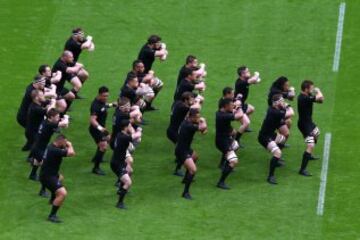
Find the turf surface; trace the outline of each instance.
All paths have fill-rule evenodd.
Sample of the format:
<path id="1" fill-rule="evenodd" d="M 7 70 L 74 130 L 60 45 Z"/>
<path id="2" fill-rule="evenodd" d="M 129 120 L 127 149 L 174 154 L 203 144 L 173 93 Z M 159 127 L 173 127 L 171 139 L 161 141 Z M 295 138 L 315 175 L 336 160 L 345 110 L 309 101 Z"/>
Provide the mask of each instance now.
<path id="1" fill-rule="evenodd" d="M 105 239 L 115 238 L 132 239 L 360 239 L 359 226 L 359 141 L 359 105 L 356 101 L 360 88 L 357 83 L 360 45 L 359 15 L 360 5 L 356 0 L 347 2 L 340 69 L 339 73 L 331 73 L 335 41 L 339 1 L 326 0 L 316 1 L 279 0 L 235 1 L 145 1 L 69 1 L 31 1 L 20 0 L 16 1 L 1 1 L 0 13 L 1 86 L 1 123 L 0 239 Z M 78 156 L 64 161 L 62 168 L 69 195 L 59 213 L 65 224 L 53 225 L 45 221 L 49 208 L 47 202 L 36 195 L 39 185 L 26 179 L 30 167 L 25 162 L 25 154 L 19 150 L 24 142 L 23 131 L 16 123 L 15 116 L 24 90 L 40 64 L 47 63 L 52 65 L 59 55 L 71 29 L 79 25 L 95 38 L 96 50 L 92 53 L 83 53 L 80 59 L 92 75 L 80 94 L 87 98 L 73 103 L 71 115 L 74 119 L 66 133 L 74 145 Z M 107 163 L 104 167 L 108 175 L 100 178 L 89 173 L 91 168 L 90 160 L 96 148 L 88 132 L 89 107 L 98 87 L 104 84 L 111 88 L 111 98 L 115 100 L 126 73 L 146 38 L 151 33 L 158 33 L 167 44 L 170 54 L 166 62 L 155 64 L 154 69 L 166 85 L 154 104 L 161 110 L 144 115 L 150 124 L 144 128 L 143 142 L 135 154 L 134 186 L 126 200 L 129 210 L 120 211 L 114 207 L 116 200 L 113 176 Z M 323 90 L 326 99 L 323 105 L 316 106 L 314 118 L 323 133 L 333 133 L 324 217 L 316 216 L 321 161 L 311 162 L 310 169 L 314 176 L 310 178 L 300 177 L 297 172 L 304 145 L 300 134 L 294 126 L 289 142 L 292 148 L 284 150 L 287 166 L 277 171 L 279 186 L 273 187 L 265 182 L 269 155 L 255 140 L 266 109 L 266 95 L 271 82 L 280 75 L 287 75 L 297 90 L 302 79 L 311 78 Z M 170 104 L 178 71 L 188 53 L 195 54 L 202 61 L 206 62 L 208 70 L 208 84 L 203 112 L 209 123 L 209 133 L 205 136 L 197 136 L 193 145 L 200 155 L 199 172 L 191 189 L 195 200 L 190 202 L 180 198 L 182 187 L 180 180 L 170 174 L 173 167 L 173 147 L 165 137 L 165 130 L 168 123 Z M 214 147 L 214 114 L 221 89 L 227 85 L 233 86 L 236 76 L 236 68 L 241 64 L 247 64 L 250 69 L 260 71 L 263 81 L 260 85 L 251 87 L 249 102 L 257 108 L 252 118 L 252 127 L 256 132 L 245 135 L 243 139 L 246 148 L 239 152 L 240 162 L 238 169 L 228 178 L 232 191 L 220 191 L 214 187 L 219 175 L 217 165 L 220 155 Z M 317 155 L 322 155 L 323 136 L 316 150 Z M 109 151 L 105 158 L 110 159 Z"/>

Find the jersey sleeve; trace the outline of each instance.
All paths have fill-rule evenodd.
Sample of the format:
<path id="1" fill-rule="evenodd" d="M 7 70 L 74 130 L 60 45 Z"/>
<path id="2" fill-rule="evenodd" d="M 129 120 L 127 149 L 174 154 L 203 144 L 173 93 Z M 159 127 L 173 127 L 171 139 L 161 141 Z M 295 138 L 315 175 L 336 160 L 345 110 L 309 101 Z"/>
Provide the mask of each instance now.
<path id="1" fill-rule="evenodd" d="M 55 153 L 57 157 L 66 157 L 67 155 L 67 149 L 65 149 L 55 148 Z"/>

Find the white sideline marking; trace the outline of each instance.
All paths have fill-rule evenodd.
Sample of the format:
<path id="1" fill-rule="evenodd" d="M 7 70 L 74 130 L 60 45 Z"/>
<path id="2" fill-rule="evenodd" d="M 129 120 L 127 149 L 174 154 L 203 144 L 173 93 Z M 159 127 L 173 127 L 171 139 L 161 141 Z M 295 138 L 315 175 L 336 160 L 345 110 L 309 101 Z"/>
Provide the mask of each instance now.
<path id="1" fill-rule="evenodd" d="M 343 26 L 345 14 L 345 10 L 346 6 L 345 2 L 342 2 L 339 6 L 339 13 L 337 29 L 336 40 L 334 56 L 333 62 L 333 66 L 332 68 L 333 72 L 338 72 L 339 69 L 340 59 L 341 48 L 343 31 Z"/>
<path id="2" fill-rule="evenodd" d="M 324 212 L 325 195 L 327 178 L 328 166 L 330 153 L 331 137 L 331 133 L 326 133 L 325 136 L 324 147 L 323 154 L 323 158 L 321 174 L 320 185 L 318 201 L 317 210 L 317 215 L 322 216 Z"/>

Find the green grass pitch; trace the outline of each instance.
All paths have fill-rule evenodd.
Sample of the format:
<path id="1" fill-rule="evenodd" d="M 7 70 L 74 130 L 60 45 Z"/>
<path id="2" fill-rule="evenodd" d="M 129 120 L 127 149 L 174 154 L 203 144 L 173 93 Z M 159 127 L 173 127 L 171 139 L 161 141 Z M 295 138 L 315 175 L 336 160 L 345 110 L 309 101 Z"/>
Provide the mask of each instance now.
<path id="1" fill-rule="evenodd" d="M 334 0 L 249 0 L 159 1 L 33 0 L 1 0 L 0 5 L 0 67 L 1 112 L 0 211 L 0 239 L 274 239 L 360 239 L 360 157 L 359 99 L 360 5 L 358 0 L 346 0 L 346 11 L 339 73 L 332 72 L 332 66 L 340 0 Z M 24 90 L 40 64 L 47 63 L 52 65 L 59 56 L 71 29 L 81 25 L 94 39 L 97 49 L 92 53 L 83 53 L 80 58 L 91 74 L 81 93 L 87 99 L 76 101 L 72 107 L 73 122 L 66 132 L 78 155 L 63 162 L 62 169 L 69 195 L 58 215 L 65 221 L 60 226 L 45 221 L 49 210 L 47 201 L 37 196 L 39 185 L 27 179 L 29 167 L 25 162 L 25 154 L 19 150 L 24 142 L 23 130 L 17 125 L 15 118 Z M 113 175 L 107 163 L 103 166 L 107 173 L 105 177 L 90 175 L 91 165 L 90 160 L 95 150 L 95 146 L 88 132 L 89 107 L 99 85 L 107 85 L 111 90 L 111 99 L 115 100 L 127 72 L 146 38 L 153 33 L 159 34 L 167 44 L 170 54 L 166 62 L 155 64 L 154 69 L 166 85 L 154 104 L 161 109 L 156 112 L 146 113 L 145 118 L 151 123 L 144 127 L 143 141 L 135 154 L 135 171 L 133 188 L 126 200 L 129 210 L 120 211 L 114 207 L 116 200 Z M 279 184 L 276 188 L 265 183 L 269 155 L 257 142 L 256 137 L 266 109 L 266 95 L 271 82 L 280 75 L 286 75 L 298 91 L 301 80 L 313 79 L 325 94 L 325 104 L 316 106 L 314 118 L 323 133 L 316 150 L 316 155 L 322 156 L 325 132 L 332 132 L 332 138 L 324 216 L 316 216 L 316 210 L 320 179 L 321 161 L 311 162 L 309 168 L 314 175 L 311 179 L 297 175 L 304 146 L 302 137 L 294 124 L 289 142 L 292 147 L 283 151 L 288 166 L 277 171 Z M 173 168 L 173 147 L 166 138 L 165 130 L 169 120 L 169 112 L 177 74 L 186 56 L 191 53 L 206 63 L 208 71 L 206 98 L 203 113 L 209 124 L 209 133 L 204 136 L 196 135 L 193 146 L 200 156 L 196 181 L 191 188 L 195 201 L 185 201 L 180 196 L 182 189 L 180 179 L 170 174 Z M 240 162 L 236 172 L 229 177 L 230 191 L 221 191 L 214 187 L 220 173 L 216 167 L 220 156 L 214 145 L 214 114 L 223 86 L 233 86 L 236 76 L 236 68 L 241 64 L 247 64 L 251 70 L 259 70 L 262 76 L 262 84 L 251 87 L 249 102 L 255 106 L 256 111 L 252 118 L 252 128 L 256 131 L 242 137 L 246 148 L 239 151 Z M 109 160 L 110 150 L 104 158 Z"/>

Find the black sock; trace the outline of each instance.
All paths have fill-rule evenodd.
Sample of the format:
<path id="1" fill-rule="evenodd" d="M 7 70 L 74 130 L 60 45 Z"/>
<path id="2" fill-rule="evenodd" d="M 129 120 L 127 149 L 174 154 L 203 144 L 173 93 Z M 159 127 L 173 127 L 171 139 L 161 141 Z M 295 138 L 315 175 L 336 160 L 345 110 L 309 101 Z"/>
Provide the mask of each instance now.
<path id="1" fill-rule="evenodd" d="M 242 135 L 243 134 L 237 131 L 235 136 L 235 140 L 239 142 L 240 139 Z"/>
<path id="2" fill-rule="evenodd" d="M 52 205 L 52 208 L 49 216 L 56 216 L 56 214 L 60 206 L 58 206 Z"/>
<path id="3" fill-rule="evenodd" d="M 304 150 L 301 166 L 300 171 L 302 171 L 306 169 L 308 163 L 310 158 L 311 158 L 311 154 L 305 151 Z"/>
<path id="4" fill-rule="evenodd" d="M 127 192 L 127 189 L 124 189 L 121 183 L 121 186 L 118 191 L 119 196 L 118 203 L 123 203 L 123 201 Z"/>
<path id="5" fill-rule="evenodd" d="M 182 165 L 182 164 L 177 162 L 176 165 L 175 170 L 176 172 L 180 170 Z"/>
<path id="6" fill-rule="evenodd" d="M 184 178 L 185 182 L 184 193 L 188 193 L 189 191 L 190 186 L 192 182 L 194 175 L 187 171 L 187 173 Z"/>
<path id="7" fill-rule="evenodd" d="M 283 149 L 285 147 L 285 143 L 279 143 L 277 144 L 280 149 Z"/>
<path id="8" fill-rule="evenodd" d="M 34 165 L 33 164 L 32 169 L 30 175 L 31 176 L 36 176 L 37 174 L 37 172 L 38 166 Z"/>
<path id="9" fill-rule="evenodd" d="M 76 96 L 78 95 L 78 91 L 76 91 L 73 87 L 70 91 Z"/>
<path id="10" fill-rule="evenodd" d="M 67 107 L 66 108 L 65 112 L 63 113 L 66 113 L 70 107 L 73 102 L 74 101 L 66 100 Z"/>
<path id="11" fill-rule="evenodd" d="M 40 192 L 45 192 L 46 190 L 45 186 L 42 184 L 41 183 L 41 187 Z"/>
<path id="12" fill-rule="evenodd" d="M 229 165 L 228 161 L 225 165 L 224 170 L 223 168 L 222 174 L 219 180 L 219 183 L 223 183 L 228 176 L 232 171 L 234 169 Z"/>
<path id="13" fill-rule="evenodd" d="M 269 177 L 274 176 L 274 174 L 277 164 L 280 159 L 281 158 L 274 157 L 276 156 L 273 156 L 270 162 Z"/>
<path id="14" fill-rule="evenodd" d="M 152 100 L 151 102 L 145 101 L 146 103 L 146 108 L 150 108 L 152 105 Z"/>
<path id="15" fill-rule="evenodd" d="M 100 150 L 101 149 L 97 148 L 96 152 L 93 158 L 94 166 L 95 169 L 98 169 L 100 166 L 101 161 L 102 163 L 103 157 L 105 152 L 100 151 Z"/>

